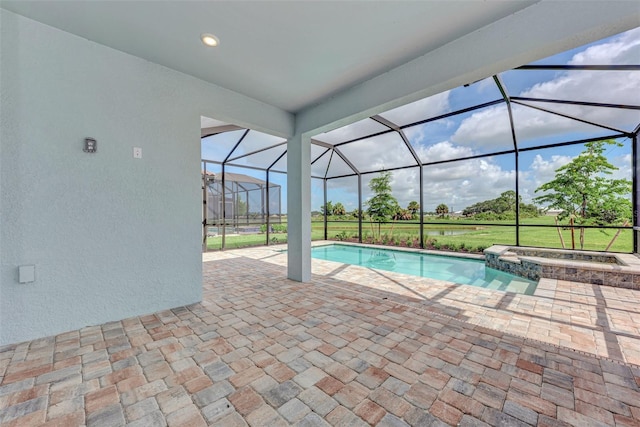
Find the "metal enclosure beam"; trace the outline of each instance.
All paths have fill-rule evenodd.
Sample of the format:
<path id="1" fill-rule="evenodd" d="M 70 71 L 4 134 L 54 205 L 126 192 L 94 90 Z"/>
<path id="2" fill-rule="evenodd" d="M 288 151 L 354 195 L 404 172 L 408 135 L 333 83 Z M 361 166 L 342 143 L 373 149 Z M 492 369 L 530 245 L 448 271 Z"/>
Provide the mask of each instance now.
<path id="1" fill-rule="evenodd" d="M 423 197 L 423 168 L 419 157 L 402 129 L 397 125 L 381 116 L 377 115 L 371 118 L 379 123 L 396 131 L 399 135 L 410 152 L 419 169 L 419 202 L 420 206 L 419 213 L 419 230 L 420 248 L 424 249 L 424 210 L 423 206 L 424 202 Z"/>
<path id="2" fill-rule="evenodd" d="M 526 103 L 513 100 L 513 103 L 548 113 L 583 123 L 621 133 L 626 133 L 625 131 L 616 128 L 593 122 L 582 119 L 566 114 L 557 112 L 537 106 L 531 105 Z"/>
<path id="3" fill-rule="evenodd" d="M 266 175 L 266 200 L 267 198 L 266 205 L 266 245 L 268 246 L 270 243 L 270 172 L 267 168 Z"/>
<path id="4" fill-rule="evenodd" d="M 208 196 L 207 198 L 208 193 L 207 190 L 208 186 L 207 171 L 206 162 L 202 162 L 203 170 L 203 184 L 202 188 L 203 192 L 203 223 L 202 221 L 203 229 L 203 237 L 202 248 L 203 252 L 208 252 L 208 246 L 207 242 L 208 238 L 208 228 L 207 224 L 208 210 Z"/>
<path id="5" fill-rule="evenodd" d="M 640 227 L 639 223 L 640 219 L 638 211 L 640 204 L 640 195 L 638 192 L 640 189 L 638 186 L 638 177 L 640 173 L 640 159 L 638 159 L 639 152 L 638 147 L 638 136 L 636 132 L 632 139 L 632 172 L 633 170 L 632 179 L 632 215 L 633 237 L 633 252 L 637 254 L 640 251 L 638 246 L 639 242 Z"/>
<path id="6" fill-rule="evenodd" d="M 514 123 L 510 97 L 501 79 L 500 75 L 494 75 L 493 77 L 495 82 L 504 98 L 507 107 L 510 126 L 514 146 L 515 186 L 515 216 L 516 238 L 516 246 L 520 246 L 520 206 L 519 183 L 519 156 L 517 140 Z"/>
<path id="7" fill-rule="evenodd" d="M 362 210 L 362 178 L 361 174 L 358 174 L 358 237 L 359 243 L 362 243 L 362 219 L 363 215 Z"/>
<path id="8" fill-rule="evenodd" d="M 324 204 L 324 240 L 327 240 L 328 235 L 327 226 L 328 219 L 327 204 L 327 179 L 326 176 L 323 180 L 323 184 Z"/>
<path id="9" fill-rule="evenodd" d="M 266 180 L 267 184 L 266 191 L 266 196 L 267 200 L 266 205 L 267 218 L 266 219 L 266 241 L 267 247 L 270 243 L 270 230 L 271 226 L 270 221 L 270 172 L 273 167 L 286 155 L 287 151 L 285 150 L 277 159 L 273 161 L 271 165 L 266 169 Z M 280 211 L 279 214 L 281 219 L 282 210 L 281 205 L 279 200 Z"/>

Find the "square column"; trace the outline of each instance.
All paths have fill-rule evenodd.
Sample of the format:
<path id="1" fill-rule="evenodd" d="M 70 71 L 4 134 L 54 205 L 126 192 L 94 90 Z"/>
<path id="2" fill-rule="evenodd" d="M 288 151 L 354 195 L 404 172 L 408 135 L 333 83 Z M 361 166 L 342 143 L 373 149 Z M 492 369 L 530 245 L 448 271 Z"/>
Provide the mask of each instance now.
<path id="1" fill-rule="evenodd" d="M 287 141 L 287 214 L 288 222 L 287 226 L 288 234 L 288 278 L 296 281 L 307 282 L 311 279 L 311 191 L 310 162 L 310 138 L 297 134 Z"/>

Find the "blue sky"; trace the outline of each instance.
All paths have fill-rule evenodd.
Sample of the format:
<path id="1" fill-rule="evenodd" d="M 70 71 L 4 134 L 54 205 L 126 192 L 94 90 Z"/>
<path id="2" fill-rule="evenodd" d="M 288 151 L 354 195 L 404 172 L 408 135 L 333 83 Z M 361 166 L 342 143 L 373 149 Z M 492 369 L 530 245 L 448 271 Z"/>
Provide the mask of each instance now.
<path id="1" fill-rule="evenodd" d="M 513 148 L 506 105 L 502 103 L 461 115 L 403 129 L 422 163 L 492 153 Z M 500 74 L 509 93 L 514 96 L 639 105 L 640 73 L 625 71 L 542 71 L 514 70 Z M 431 212 L 439 203 L 445 203 L 453 210 L 458 211 L 477 202 L 497 197 L 501 192 L 515 189 L 515 155 L 498 155 L 477 159 L 424 167 L 424 209 Z M 516 134 L 521 148 L 566 141 L 609 135 L 615 132 L 518 105 L 513 105 Z M 500 92 L 491 78 L 426 98 L 381 114 L 384 118 L 403 125 L 500 98 Z M 640 64 L 640 28 L 539 61 L 535 64 Z M 396 132 L 340 147 L 361 172 L 416 164 Z M 526 201 L 530 201 L 539 185 L 552 179 L 557 168 L 567 163 L 584 149 L 582 145 L 522 152 L 519 157 L 520 177 L 520 193 Z M 629 131 L 640 123 L 640 111 L 542 103 L 536 105 L 614 128 Z M 393 172 L 392 185 L 394 195 L 403 207 L 412 200 L 419 200 L 418 167 Z M 357 178 L 328 180 L 328 200 L 343 203 L 348 211 L 357 208 Z M 366 119 L 358 123 L 317 136 L 318 140 L 333 143 L 346 140 L 383 129 L 378 123 Z M 202 152 L 204 159 L 222 160 L 238 139 L 239 131 L 233 134 L 203 139 Z M 610 162 L 619 168 L 615 177 L 631 178 L 631 145 L 628 139 L 620 139 L 624 147 L 610 147 L 606 153 Z M 232 156 L 257 150 L 284 140 L 252 131 Z M 286 147 L 282 146 L 240 160 L 235 163 L 265 167 L 273 163 Z M 323 201 L 321 180 L 312 180 L 312 209 L 318 210 Z M 338 176 L 350 170 L 338 159 L 332 159 L 329 176 Z M 286 176 L 272 173 L 271 178 L 283 187 L 283 204 L 286 200 Z M 315 174 L 325 173 L 328 160 L 327 155 L 312 167 Z M 369 198 L 368 181 L 377 174 L 363 175 L 363 200 Z M 247 170 L 243 173 L 264 179 L 264 172 Z M 276 168 L 286 169 L 286 155 L 277 164 Z M 313 146 L 312 158 L 323 150 Z"/>

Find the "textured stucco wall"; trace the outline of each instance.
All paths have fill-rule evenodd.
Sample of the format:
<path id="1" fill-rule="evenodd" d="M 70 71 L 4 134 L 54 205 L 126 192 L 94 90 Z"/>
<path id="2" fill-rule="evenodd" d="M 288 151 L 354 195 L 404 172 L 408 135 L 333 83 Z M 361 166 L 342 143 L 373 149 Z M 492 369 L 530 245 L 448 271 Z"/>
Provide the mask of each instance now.
<path id="1" fill-rule="evenodd" d="M 1 10 L 0 131 L 0 345 L 54 334 L 81 327 L 201 301 L 201 268 L 200 114 L 228 120 L 241 110 L 245 124 L 255 117 L 274 122 L 275 133 L 286 134 L 293 128 L 293 118 L 287 114 L 190 77 Z M 35 264 L 36 282 L 18 284 L 18 265 Z M 98 153 L 88 154 L 81 151 L 84 137 L 92 137 L 98 140 Z M 132 147 L 142 147 L 143 159 L 133 159 Z"/>

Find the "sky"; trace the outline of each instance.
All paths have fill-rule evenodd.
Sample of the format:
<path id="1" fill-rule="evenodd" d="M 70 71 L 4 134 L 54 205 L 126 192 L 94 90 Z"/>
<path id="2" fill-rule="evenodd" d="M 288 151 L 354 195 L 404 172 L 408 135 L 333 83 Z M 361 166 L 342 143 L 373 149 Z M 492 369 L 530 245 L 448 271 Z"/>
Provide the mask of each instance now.
<path id="1" fill-rule="evenodd" d="M 428 163 L 514 149 L 506 103 L 491 106 L 421 125 L 408 127 L 403 130 L 421 163 Z M 499 74 L 510 96 L 633 105 L 640 105 L 640 71 L 566 71 L 512 70 Z M 451 211 L 460 211 L 474 203 L 498 197 L 502 192 L 515 189 L 515 155 L 507 154 L 427 166 L 423 170 L 425 212 L 434 211 L 437 204 L 446 203 Z M 555 143 L 609 135 L 619 133 L 512 103 L 516 137 L 520 149 Z M 401 126 L 502 98 L 492 77 L 481 81 L 432 96 L 380 114 L 384 118 Z M 538 61 L 533 64 L 603 65 L 614 64 L 640 64 L 640 27 L 609 38 Z M 393 132 L 338 147 L 362 173 L 381 169 L 416 165 L 415 160 L 397 133 Z M 580 145 L 520 152 L 519 157 L 519 191 L 525 202 L 529 202 L 537 195 L 535 191 L 540 185 L 553 179 L 556 169 L 566 164 L 585 148 Z M 529 102 L 530 104 L 624 131 L 632 131 L 640 122 L 640 111 L 609 108 Z M 419 201 L 419 168 L 413 167 L 392 172 L 391 190 L 401 206 L 406 207 L 411 200 Z M 342 203 L 349 212 L 358 207 L 357 177 L 328 179 L 328 200 Z M 360 122 L 314 137 L 321 141 L 333 144 L 387 129 L 369 118 Z M 202 140 L 202 155 L 204 159 L 223 160 L 245 131 L 236 131 Z M 619 168 L 612 177 L 631 179 L 631 140 L 621 138 L 622 147 L 609 146 L 606 152 L 609 162 Z M 286 148 L 286 144 L 231 162 L 238 164 L 265 167 L 275 164 L 274 169 L 286 170 L 286 155 L 277 160 Z M 312 165 L 312 175 L 333 177 L 353 172 L 336 154 L 331 158 L 328 152 Z M 228 159 L 276 144 L 283 143 L 283 139 L 251 131 Z M 312 179 L 312 210 L 318 210 L 323 203 L 322 180 Z M 286 174 L 270 173 L 270 180 L 283 186 L 282 202 L 286 205 Z M 378 174 L 363 174 L 363 203 L 371 196 L 368 186 L 369 180 Z M 232 171 L 266 179 L 263 171 L 236 169 Z M 312 145 L 312 160 L 320 156 L 326 149 Z"/>

